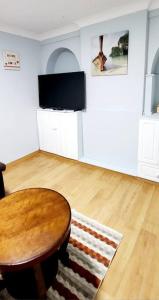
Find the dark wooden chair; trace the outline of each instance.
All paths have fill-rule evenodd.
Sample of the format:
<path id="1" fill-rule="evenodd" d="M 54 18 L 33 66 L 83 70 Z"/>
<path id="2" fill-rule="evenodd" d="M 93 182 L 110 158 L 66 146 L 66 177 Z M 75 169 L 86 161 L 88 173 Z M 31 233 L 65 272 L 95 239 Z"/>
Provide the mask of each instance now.
<path id="1" fill-rule="evenodd" d="M 0 162 L 0 199 L 4 197 L 5 195 L 5 191 L 3 177 L 3 173 L 1 172 L 5 171 L 6 167 L 6 165 Z"/>
<path id="2" fill-rule="evenodd" d="M 0 162 L 0 199 L 4 197 L 5 196 L 5 192 L 4 185 L 3 176 L 2 172 L 5 171 L 6 167 L 6 165 Z M 1 277 L 0 275 L 0 291 L 5 288 L 5 282 Z"/>
<path id="3" fill-rule="evenodd" d="M 6 285 L 5 280 L 1 279 L 0 280 L 0 291 L 6 288 Z M 1 295 L 0 298 L 1 300 Z"/>

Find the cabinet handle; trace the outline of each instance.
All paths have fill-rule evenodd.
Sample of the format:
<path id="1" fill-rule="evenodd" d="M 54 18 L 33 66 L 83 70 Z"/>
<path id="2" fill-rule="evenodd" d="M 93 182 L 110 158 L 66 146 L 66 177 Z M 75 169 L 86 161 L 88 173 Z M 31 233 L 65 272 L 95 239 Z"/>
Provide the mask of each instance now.
<path id="1" fill-rule="evenodd" d="M 57 130 L 57 128 L 53 128 L 50 130 L 55 131 Z"/>

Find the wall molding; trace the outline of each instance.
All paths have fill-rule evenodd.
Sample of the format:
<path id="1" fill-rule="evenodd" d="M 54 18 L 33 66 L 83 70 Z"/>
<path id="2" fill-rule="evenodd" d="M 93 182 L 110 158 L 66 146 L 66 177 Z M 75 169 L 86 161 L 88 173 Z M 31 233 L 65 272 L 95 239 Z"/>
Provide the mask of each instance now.
<path id="1" fill-rule="evenodd" d="M 35 40 L 38 40 L 37 35 L 29 31 L 23 30 L 19 28 L 15 27 L 6 26 L 2 24 L 0 24 L 0 32 L 5 33 L 16 35 L 21 37 Z"/>
<path id="2" fill-rule="evenodd" d="M 35 151 L 26 155 L 15 160 L 7 163 L 6 165 L 8 170 L 8 168 L 10 168 L 14 167 L 17 163 L 17 162 L 21 162 L 21 163 L 26 161 L 31 158 L 35 156 L 35 158 L 37 154 L 40 153 L 40 149 L 39 149 Z"/>
<path id="3" fill-rule="evenodd" d="M 77 31 L 67 33 L 54 37 L 52 37 L 48 39 L 41 41 L 42 46 L 43 45 L 46 45 L 62 41 L 72 38 L 79 37 L 80 35 L 80 30 L 75 30 Z"/>
<path id="4" fill-rule="evenodd" d="M 129 5 L 119 6 L 114 7 L 108 10 L 101 13 L 83 18 L 77 20 L 73 23 L 63 27 L 60 27 L 50 31 L 42 33 L 43 34 L 37 34 L 34 32 L 23 30 L 22 28 L 7 26 L 3 24 L 0 24 L 0 31 L 3 32 L 16 35 L 22 37 L 36 40 L 40 42 L 47 43 L 52 42 L 52 39 L 57 39 L 64 35 L 64 38 L 67 34 L 71 34 L 79 32 L 81 28 L 89 26 L 117 18 L 134 13 L 145 10 L 149 11 L 149 18 L 154 17 L 159 15 L 159 0 L 149 1 L 151 0 L 147 0 L 141 2 L 139 1 L 132 1 Z"/>
<path id="5" fill-rule="evenodd" d="M 151 18 L 158 17 L 159 15 L 159 9 L 154 9 L 150 11 L 149 12 L 149 18 Z"/>
<path id="6" fill-rule="evenodd" d="M 135 169 L 134 166 L 128 168 L 126 167 L 119 167 L 119 166 L 117 167 L 111 164 L 106 163 L 83 157 L 80 159 L 79 160 L 80 162 L 95 166 L 103 168 L 109 170 L 121 173 L 122 175 L 123 173 L 131 176 L 135 176 L 136 178 L 137 174 L 137 166 Z"/>

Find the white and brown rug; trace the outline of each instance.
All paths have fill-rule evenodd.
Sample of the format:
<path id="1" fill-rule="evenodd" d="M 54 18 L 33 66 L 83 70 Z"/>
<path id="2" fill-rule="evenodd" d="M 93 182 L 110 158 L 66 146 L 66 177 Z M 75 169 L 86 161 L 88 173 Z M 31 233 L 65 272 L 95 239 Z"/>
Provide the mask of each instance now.
<path id="1" fill-rule="evenodd" d="M 92 300 L 94 299 L 111 263 L 113 258 L 122 239 L 122 234 L 91 219 L 81 214 L 74 210 L 72 210 L 72 215 L 71 234 L 67 250 L 69 253 L 69 262 L 66 266 L 59 262 L 58 274 L 54 283 L 54 289 L 50 288 L 48 292 L 48 300 Z M 4 290 L 0 295 L 0 299 L 6 300 L 11 299 Z"/>

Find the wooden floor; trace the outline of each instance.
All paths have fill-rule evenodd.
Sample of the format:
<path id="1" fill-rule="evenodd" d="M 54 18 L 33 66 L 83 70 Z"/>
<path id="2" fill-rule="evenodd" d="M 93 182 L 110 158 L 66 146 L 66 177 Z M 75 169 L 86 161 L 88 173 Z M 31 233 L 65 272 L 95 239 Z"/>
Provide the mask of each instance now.
<path id="1" fill-rule="evenodd" d="M 110 268 L 97 296 L 97 300 L 159 300 L 159 185 L 151 182 L 146 181 L 104 169 L 41 152 L 40 152 L 24 160 L 18 161 L 8 166 L 4 176 L 6 189 L 9 193 L 21 189 L 31 187 L 44 187 L 56 190 L 65 196 L 72 207 L 94 219 L 123 233 L 124 237 Z"/>

